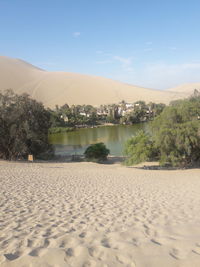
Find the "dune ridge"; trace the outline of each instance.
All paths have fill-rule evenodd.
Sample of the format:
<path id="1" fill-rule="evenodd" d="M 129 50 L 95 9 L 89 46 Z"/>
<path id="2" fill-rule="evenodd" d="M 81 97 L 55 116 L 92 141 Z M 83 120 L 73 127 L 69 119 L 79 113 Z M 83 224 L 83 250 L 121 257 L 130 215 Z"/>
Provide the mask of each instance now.
<path id="1" fill-rule="evenodd" d="M 117 103 L 123 100 L 130 102 L 134 102 L 139 100 L 143 100 L 147 102 L 166 103 L 167 105 L 170 101 L 181 98 L 185 98 L 188 94 L 186 92 L 169 90 L 164 91 L 149 89 L 116 81 L 102 77 L 86 75 L 76 73 L 64 72 L 49 72 L 38 68 L 20 59 L 15 59 L 3 56 L 0 56 L 0 91 L 7 89 L 12 89 L 18 93 L 27 93 L 32 97 L 39 101 L 43 102 L 46 107 L 55 107 L 55 105 L 62 105 L 66 103 L 70 105 L 75 104 L 90 104 L 96 106 L 103 104 L 108 104 Z"/>

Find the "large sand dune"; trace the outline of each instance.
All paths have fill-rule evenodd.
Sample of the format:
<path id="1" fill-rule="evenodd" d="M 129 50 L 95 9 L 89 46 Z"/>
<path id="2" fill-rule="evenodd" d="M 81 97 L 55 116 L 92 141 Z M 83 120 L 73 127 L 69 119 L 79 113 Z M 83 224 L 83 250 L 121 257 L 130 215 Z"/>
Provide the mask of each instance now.
<path id="1" fill-rule="evenodd" d="M 192 170 L 163 171 L 159 170 L 145 170 L 123 167 L 119 165 L 101 165 L 89 163 L 11 163 L 0 161 L 0 186 L 1 190 L 0 199 L 0 267 L 7 267 L 89 267 L 173 267 L 200 267 L 200 170 L 196 169 Z"/>
<path id="2" fill-rule="evenodd" d="M 21 60 L 0 56 L 0 91 L 6 89 L 10 88 L 19 93 L 25 92 L 34 98 L 42 102 L 47 106 L 51 107 L 55 107 L 56 104 L 61 105 L 67 103 L 71 105 L 74 104 L 90 104 L 95 105 L 117 103 L 122 100 L 125 100 L 129 102 L 134 102 L 138 100 L 143 100 L 147 102 L 158 102 L 167 103 L 178 98 L 183 98 L 188 95 L 185 92 L 163 91 L 148 89 L 137 86 L 131 85 L 100 77 L 79 74 L 75 73 L 57 72 L 47 72 Z"/>

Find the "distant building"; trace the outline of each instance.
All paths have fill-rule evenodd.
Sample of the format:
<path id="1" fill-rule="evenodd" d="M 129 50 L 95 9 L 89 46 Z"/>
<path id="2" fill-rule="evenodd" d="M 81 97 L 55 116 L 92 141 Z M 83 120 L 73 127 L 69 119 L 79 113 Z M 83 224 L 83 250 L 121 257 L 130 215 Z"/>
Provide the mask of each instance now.
<path id="1" fill-rule="evenodd" d="M 63 122 L 68 122 L 69 120 L 68 116 L 64 115 L 61 115 L 60 118 L 61 118 L 65 121 Z"/>
<path id="2" fill-rule="evenodd" d="M 85 112 L 80 112 L 80 115 L 87 117 L 90 117 L 90 114 L 86 114 Z"/>
<path id="3" fill-rule="evenodd" d="M 134 104 L 130 103 L 126 103 L 126 105 L 125 103 L 126 109 L 134 108 Z"/>

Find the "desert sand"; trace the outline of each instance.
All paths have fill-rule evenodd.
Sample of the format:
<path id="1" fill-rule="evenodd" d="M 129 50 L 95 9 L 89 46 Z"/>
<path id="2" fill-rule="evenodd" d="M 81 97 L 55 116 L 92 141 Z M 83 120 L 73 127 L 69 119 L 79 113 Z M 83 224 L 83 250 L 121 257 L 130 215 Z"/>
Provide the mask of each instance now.
<path id="1" fill-rule="evenodd" d="M 147 170 L 130 167 L 125 167 L 118 164 L 104 165 L 92 163 L 17 163 L 0 161 L 0 186 L 1 190 L 0 199 L 0 267 L 22 267 L 29 266 L 34 267 L 95 266 L 164 267 L 200 267 L 200 169 L 184 170 Z"/>
<path id="2" fill-rule="evenodd" d="M 194 91 L 194 89 L 196 89 L 200 91 L 200 83 L 187 83 L 185 84 L 179 85 L 179 86 L 168 89 L 168 91 L 172 92 L 176 92 L 179 93 L 177 92 L 183 93 L 187 96 L 189 97 Z"/>
<path id="3" fill-rule="evenodd" d="M 47 107 L 55 108 L 55 105 L 71 104 L 90 104 L 96 106 L 103 104 L 110 104 L 117 103 L 123 100 L 130 102 L 135 102 L 139 100 L 142 100 L 147 102 L 164 103 L 168 104 L 170 101 L 187 97 L 191 94 L 196 87 L 190 86 L 189 91 L 184 89 L 183 91 L 174 89 L 168 90 L 154 90 L 124 83 L 101 77 L 67 72 L 49 72 L 38 68 L 22 60 L 1 56 L 0 57 L 0 92 L 6 89 L 12 89 L 17 93 L 27 93 L 35 99 L 43 103 Z"/>

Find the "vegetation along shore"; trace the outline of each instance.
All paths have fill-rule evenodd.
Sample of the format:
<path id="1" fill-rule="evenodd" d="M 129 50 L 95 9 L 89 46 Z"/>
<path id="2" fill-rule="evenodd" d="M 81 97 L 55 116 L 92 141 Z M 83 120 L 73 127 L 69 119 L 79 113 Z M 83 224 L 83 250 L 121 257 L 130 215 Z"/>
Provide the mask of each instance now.
<path id="1" fill-rule="evenodd" d="M 134 103 L 127 103 L 122 100 L 119 104 L 105 105 L 98 107 L 94 107 L 90 105 L 74 105 L 70 106 L 66 104 L 60 107 L 56 106 L 54 110 L 44 107 L 43 104 L 31 99 L 27 94 L 17 95 L 12 90 L 8 90 L 0 94 L 0 116 L 1 124 L 0 157 L 3 159 L 21 159 L 26 158 L 30 154 L 34 155 L 34 158 L 49 158 L 53 156 L 53 149 L 48 140 L 48 134 L 72 131 L 80 127 L 92 127 L 107 124 L 131 124 L 152 121 L 151 128 L 148 134 L 141 131 L 127 141 L 124 150 L 127 157 L 126 164 L 131 165 L 146 161 L 158 160 L 162 166 L 178 166 L 187 167 L 199 165 L 200 157 L 199 153 L 200 147 L 200 137 L 199 133 L 200 125 L 200 94 L 198 90 L 194 90 L 193 94 L 189 99 L 172 101 L 168 106 L 163 104 L 149 103 L 147 104 L 143 101 L 138 101 Z"/>

